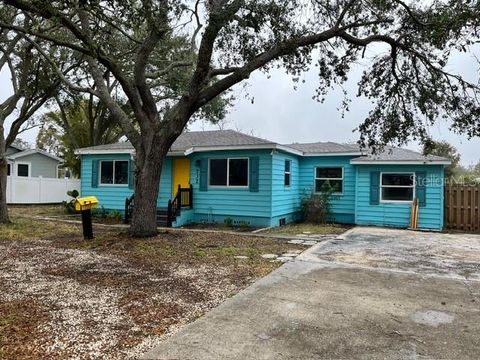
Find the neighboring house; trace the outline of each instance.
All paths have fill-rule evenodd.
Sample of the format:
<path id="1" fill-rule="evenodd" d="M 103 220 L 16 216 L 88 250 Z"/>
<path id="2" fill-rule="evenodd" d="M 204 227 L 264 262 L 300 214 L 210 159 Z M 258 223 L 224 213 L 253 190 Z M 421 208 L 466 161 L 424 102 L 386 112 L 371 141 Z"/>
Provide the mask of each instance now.
<path id="1" fill-rule="evenodd" d="M 7 175 L 10 176 L 10 175 L 22 177 L 35 177 L 54 178 L 58 178 L 58 168 L 63 160 L 58 157 L 41 150 L 33 149 L 23 149 L 15 145 L 10 145 L 6 151 L 7 161 Z"/>
<path id="2" fill-rule="evenodd" d="M 450 163 L 447 159 L 435 156 L 424 156 L 413 151 L 396 148 L 388 148 L 379 155 L 363 154 L 357 145 L 341 144 L 326 142 L 283 145 L 230 130 L 219 131 L 187 132 L 181 135 L 172 146 L 163 168 L 157 205 L 159 209 L 159 218 L 165 215 L 170 200 L 175 199 L 173 205 L 177 204 L 178 187 L 191 190 L 183 190 L 182 201 L 186 206 L 193 197 L 192 205 L 178 212 L 173 209 L 173 226 L 180 226 L 187 222 L 222 222 L 229 217 L 234 223 L 246 223 L 257 226 L 276 226 L 296 220 L 299 216 L 301 199 L 313 192 L 319 192 L 326 181 L 338 189 L 332 201 L 332 220 L 341 223 L 404 227 L 409 225 L 412 200 L 417 197 L 420 203 L 419 218 L 419 228 L 439 230 L 443 228 L 444 194 L 444 167 Z M 127 142 L 80 149 L 82 178 L 81 183 L 81 195 L 95 195 L 106 209 L 125 210 L 125 200 L 133 195 L 133 163 L 135 155 L 132 145 Z"/>

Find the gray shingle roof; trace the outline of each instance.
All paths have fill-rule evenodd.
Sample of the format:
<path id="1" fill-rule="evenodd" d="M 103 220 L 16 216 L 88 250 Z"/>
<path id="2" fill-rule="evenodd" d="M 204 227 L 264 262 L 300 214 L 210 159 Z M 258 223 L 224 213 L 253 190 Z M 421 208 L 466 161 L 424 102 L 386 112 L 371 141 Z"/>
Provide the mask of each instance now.
<path id="1" fill-rule="evenodd" d="M 133 146 L 130 142 L 126 141 L 128 142 L 119 142 L 110 144 L 100 145 L 82 148 L 79 150 L 87 150 L 85 151 L 92 150 L 134 150 Z"/>
<path id="2" fill-rule="evenodd" d="M 171 147 L 171 151 L 178 152 L 183 152 L 191 148 L 220 147 L 230 147 L 252 145 L 271 145 L 273 149 L 278 145 L 274 142 L 245 134 L 232 130 L 218 130 L 216 131 L 198 131 L 186 132 L 180 135 Z M 304 155 L 317 154 L 364 153 L 368 154 L 369 151 L 361 151 L 357 144 L 343 144 L 331 142 L 318 142 L 314 143 L 296 143 L 284 145 L 282 150 L 288 151 L 288 149 L 303 153 Z M 371 154 L 352 159 L 356 163 L 379 161 L 445 161 L 449 159 L 436 156 L 424 156 L 421 154 L 410 150 L 391 147 L 385 147 L 383 151 L 377 154 Z M 128 142 L 113 143 L 115 144 L 102 145 L 81 149 L 82 152 L 90 150 L 127 151 L 134 151 L 133 146 Z"/>
<path id="3" fill-rule="evenodd" d="M 248 135 L 232 130 L 219 130 L 215 131 L 186 132 L 179 136 L 172 146 L 172 151 L 182 151 L 193 147 L 229 146 L 250 145 L 265 145 L 270 144 L 275 145 L 275 143 L 271 141 Z"/>
<path id="4" fill-rule="evenodd" d="M 250 145 L 275 145 L 275 143 L 267 140 L 245 134 L 232 130 L 218 130 L 216 131 L 195 131 L 182 133 L 177 139 L 171 147 L 171 151 L 184 151 L 193 147 L 233 146 Z M 129 142 L 120 142 L 118 143 L 82 148 L 83 151 L 94 150 L 133 150 L 133 145 Z"/>
<path id="5" fill-rule="evenodd" d="M 449 159 L 443 157 L 431 155 L 424 156 L 423 154 L 410 150 L 406 149 L 391 147 L 385 147 L 382 151 L 376 154 L 371 153 L 367 155 L 354 159 L 355 163 L 367 162 L 376 161 L 421 161 L 425 162 L 434 161 L 448 161 Z"/>
<path id="6" fill-rule="evenodd" d="M 63 159 L 47 152 L 37 149 L 27 149 L 8 155 L 7 157 L 8 159 L 13 160 L 21 158 L 27 156 L 35 154 L 38 154 L 43 155 L 59 162 L 63 162 Z"/>
<path id="7" fill-rule="evenodd" d="M 304 152 L 305 154 L 322 153 L 345 153 L 360 152 L 358 145 L 350 144 L 342 144 L 331 142 L 318 142 L 314 143 L 297 143 L 289 144 L 285 145 L 285 146 Z"/>

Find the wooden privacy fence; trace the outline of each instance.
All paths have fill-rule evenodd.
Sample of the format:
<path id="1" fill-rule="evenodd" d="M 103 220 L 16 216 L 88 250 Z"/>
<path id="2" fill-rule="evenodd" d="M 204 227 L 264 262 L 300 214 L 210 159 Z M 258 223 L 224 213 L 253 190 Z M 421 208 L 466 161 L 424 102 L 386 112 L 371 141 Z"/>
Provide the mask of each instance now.
<path id="1" fill-rule="evenodd" d="M 452 229 L 471 232 L 480 232 L 480 210 L 479 206 L 480 202 L 480 185 L 445 185 L 445 223 L 447 228 Z"/>

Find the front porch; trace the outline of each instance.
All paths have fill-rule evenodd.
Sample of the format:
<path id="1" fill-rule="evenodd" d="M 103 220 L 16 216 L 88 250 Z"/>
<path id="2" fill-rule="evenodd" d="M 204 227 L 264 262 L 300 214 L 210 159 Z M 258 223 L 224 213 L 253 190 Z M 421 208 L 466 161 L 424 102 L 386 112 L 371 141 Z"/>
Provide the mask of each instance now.
<path id="1" fill-rule="evenodd" d="M 182 224 L 190 218 L 183 213 L 193 213 L 193 187 L 190 183 L 189 187 L 183 188 L 179 183 L 174 198 L 168 200 L 167 207 L 158 207 L 156 212 L 157 220 L 157 225 L 161 227 L 172 227 L 173 225 L 180 226 L 178 223 L 180 219 L 183 219 Z M 134 194 L 130 197 L 126 198 L 125 202 L 124 217 L 124 223 L 128 224 L 133 213 L 134 205 Z"/>

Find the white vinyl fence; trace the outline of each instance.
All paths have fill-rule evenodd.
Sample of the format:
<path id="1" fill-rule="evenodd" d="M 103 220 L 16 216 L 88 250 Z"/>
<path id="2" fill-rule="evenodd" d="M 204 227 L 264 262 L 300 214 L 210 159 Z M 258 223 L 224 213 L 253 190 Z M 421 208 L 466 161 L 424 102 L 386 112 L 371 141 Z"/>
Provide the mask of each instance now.
<path id="1" fill-rule="evenodd" d="M 80 179 L 62 179 L 35 177 L 29 177 L 7 176 L 7 204 L 36 204 L 59 203 L 65 200 L 67 201 L 72 199 L 65 193 L 71 190 L 76 190 L 80 191 Z"/>

